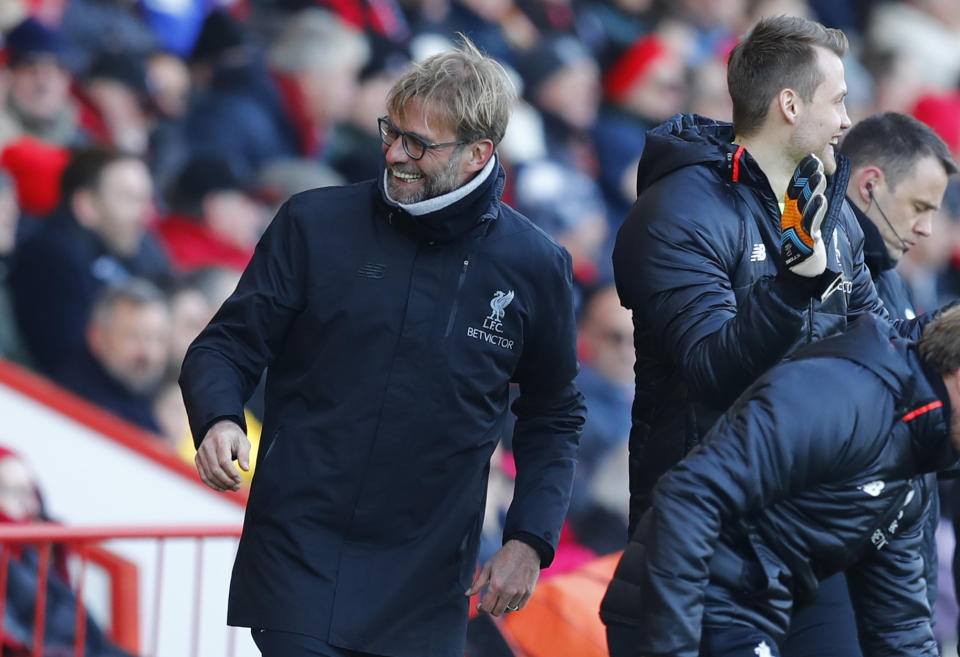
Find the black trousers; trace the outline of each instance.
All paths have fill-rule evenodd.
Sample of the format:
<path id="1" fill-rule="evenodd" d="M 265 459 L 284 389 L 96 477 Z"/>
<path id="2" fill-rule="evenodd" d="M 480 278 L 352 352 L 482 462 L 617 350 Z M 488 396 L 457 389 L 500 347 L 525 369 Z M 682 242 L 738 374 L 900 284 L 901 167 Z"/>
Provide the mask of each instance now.
<path id="1" fill-rule="evenodd" d="M 780 646 L 764 633 L 753 627 L 734 625 L 725 627 L 703 626 L 699 657 L 861 657 L 852 605 L 847 588 L 845 577 L 841 574 L 822 581 L 814 604 L 799 610 L 793 615 L 790 632 Z M 643 657 L 635 650 L 636 638 L 633 627 L 610 625 L 607 630 L 607 639 L 611 657 Z"/>
<path id="2" fill-rule="evenodd" d="M 298 633 L 252 629 L 251 633 L 255 642 L 263 657 L 378 657 L 368 653 L 364 653 L 337 648 L 318 638 Z"/>
<path id="3" fill-rule="evenodd" d="M 862 657 L 859 645 L 855 617 L 848 590 L 845 576 L 841 573 L 830 577 L 821 582 L 815 599 L 812 604 L 795 611 L 792 617 L 790 632 L 781 644 L 783 657 Z"/>

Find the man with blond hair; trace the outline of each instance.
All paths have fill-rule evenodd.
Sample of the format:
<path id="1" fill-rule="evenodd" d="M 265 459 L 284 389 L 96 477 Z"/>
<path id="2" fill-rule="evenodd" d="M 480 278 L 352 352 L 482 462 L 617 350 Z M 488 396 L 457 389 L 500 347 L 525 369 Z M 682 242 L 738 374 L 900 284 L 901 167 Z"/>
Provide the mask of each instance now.
<path id="1" fill-rule="evenodd" d="M 228 623 L 251 628 L 264 657 L 385 655 L 407 657 L 463 655 L 469 596 L 481 592 L 479 610 L 497 615 L 523 607 L 533 590 L 539 571 L 552 560 L 568 503 L 584 406 L 573 380 L 577 372 L 570 260 L 567 253 L 501 200 L 505 176 L 495 150 L 505 131 L 514 94 L 502 67 L 465 40 L 460 48 L 412 66 L 388 93 L 387 114 L 378 121 L 386 167 L 377 181 L 309 191 L 292 197 L 277 213 L 234 292 L 187 352 L 180 380 L 198 450 L 197 465 L 202 479 L 215 490 L 238 490 L 241 479 L 233 460 L 247 469 L 249 445 L 243 429 L 243 404 L 267 367 L 264 428 L 230 593 Z M 520 385 L 512 447 L 517 467 L 516 491 L 505 522 L 502 548 L 475 575 L 489 461 L 502 433 L 511 381 Z"/>

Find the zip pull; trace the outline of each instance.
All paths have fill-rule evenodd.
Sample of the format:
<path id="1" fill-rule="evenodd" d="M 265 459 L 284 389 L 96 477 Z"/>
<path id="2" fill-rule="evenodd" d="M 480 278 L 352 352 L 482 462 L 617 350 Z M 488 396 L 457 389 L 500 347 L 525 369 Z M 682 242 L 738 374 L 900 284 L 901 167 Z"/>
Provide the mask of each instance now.
<path id="1" fill-rule="evenodd" d="M 466 274 L 469 264 L 469 255 L 463 261 L 462 267 L 454 294 L 453 300 L 445 331 L 444 332 L 444 337 L 447 337 L 451 334 L 458 307 L 458 302 L 460 293 L 465 280 Z"/>

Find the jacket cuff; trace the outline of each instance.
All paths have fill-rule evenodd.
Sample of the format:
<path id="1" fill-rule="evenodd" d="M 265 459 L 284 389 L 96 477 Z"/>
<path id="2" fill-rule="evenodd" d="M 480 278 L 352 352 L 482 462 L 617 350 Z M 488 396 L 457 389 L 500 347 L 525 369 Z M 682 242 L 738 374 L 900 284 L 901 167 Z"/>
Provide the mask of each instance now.
<path id="1" fill-rule="evenodd" d="M 200 445 L 207 434 L 210 428 L 220 421 L 225 420 L 230 420 L 237 424 L 246 434 L 247 428 L 244 415 L 229 414 L 231 415 L 225 415 L 217 416 L 203 425 L 198 433 L 193 435 L 193 439 L 195 448 L 199 449 Z"/>
<path id="2" fill-rule="evenodd" d="M 811 278 L 798 275 L 788 270 L 781 271 L 777 278 L 780 283 L 779 290 L 784 301 L 791 306 L 798 309 L 804 308 L 813 299 L 825 300 L 832 292 L 836 290 L 842 280 L 843 275 L 828 268 L 819 276 Z"/>
<path id="3" fill-rule="evenodd" d="M 555 553 L 554 549 L 548 542 L 533 534 L 521 531 L 518 531 L 511 534 L 503 536 L 503 545 L 510 540 L 518 540 L 527 544 L 536 551 L 540 559 L 540 568 L 543 569 L 549 566 L 553 559 Z"/>

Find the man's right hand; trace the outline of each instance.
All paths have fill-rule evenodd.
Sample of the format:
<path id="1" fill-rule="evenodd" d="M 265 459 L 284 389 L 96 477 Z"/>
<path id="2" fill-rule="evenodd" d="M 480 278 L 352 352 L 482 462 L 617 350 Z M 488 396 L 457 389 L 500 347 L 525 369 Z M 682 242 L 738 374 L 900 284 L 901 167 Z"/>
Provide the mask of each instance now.
<path id="1" fill-rule="evenodd" d="M 821 275 L 826 270 L 826 254 L 821 232 L 821 225 L 826 214 L 828 204 L 824 193 L 826 185 L 822 162 L 814 155 L 810 154 L 803 158 L 797 167 L 787 189 L 784 208 L 781 217 L 781 252 L 784 264 L 794 273 L 803 277 L 814 278 Z"/>
<path id="2" fill-rule="evenodd" d="M 240 489 L 242 482 L 241 474 L 232 461 L 237 460 L 239 467 L 245 471 L 249 471 L 250 443 L 241 427 L 231 420 L 221 420 L 212 426 L 207 432 L 198 449 L 195 460 L 200 478 L 207 485 L 217 491 L 236 491 Z"/>

